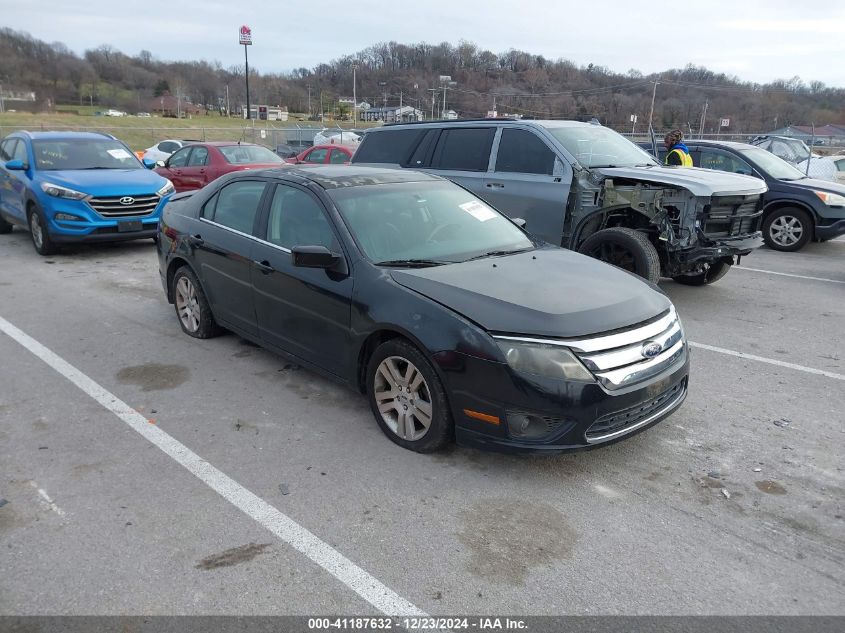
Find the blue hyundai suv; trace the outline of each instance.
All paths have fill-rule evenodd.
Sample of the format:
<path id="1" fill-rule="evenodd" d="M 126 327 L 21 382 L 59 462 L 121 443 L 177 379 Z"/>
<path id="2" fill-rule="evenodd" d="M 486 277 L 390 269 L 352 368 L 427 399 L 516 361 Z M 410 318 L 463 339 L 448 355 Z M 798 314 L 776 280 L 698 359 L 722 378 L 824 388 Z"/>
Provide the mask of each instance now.
<path id="1" fill-rule="evenodd" d="M 144 164 L 119 140 L 104 133 L 59 132 L 21 132 L 12 133 L 0 142 L 0 233 L 9 233 L 14 225 L 28 227 L 36 251 L 42 255 L 51 255 L 61 243 L 131 240 L 154 237 L 161 211 L 174 190 L 172 182 L 147 168 L 154 166 Z"/>

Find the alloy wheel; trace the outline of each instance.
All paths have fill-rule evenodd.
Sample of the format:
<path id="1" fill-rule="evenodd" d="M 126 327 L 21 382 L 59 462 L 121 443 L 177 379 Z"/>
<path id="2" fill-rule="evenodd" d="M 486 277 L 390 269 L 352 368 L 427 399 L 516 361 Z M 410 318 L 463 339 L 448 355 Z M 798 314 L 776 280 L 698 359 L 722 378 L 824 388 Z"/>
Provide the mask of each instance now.
<path id="1" fill-rule="evenodd" d="M 42 249 L 44 241 L 42 232 L 43 230 L 38 213 L 32 212 L 30 216 L 30 228 L 33 241 L 37 249 Z"/>
<path id="2" fill-rule="evenodd" d="M 179 277 L 175 290 L 175 300 L 177 312 L 180 320 L 185 329 L 190 332 L 195 332 L 199 329 L 201 316 L 201 311 L 195 287 L 188 277 Z"/>
<path id="3" fill-rule="evenodd" d="M 772 240 L 779 245 L 787 247 L 792 246 L 801 239 L 804 229 L 803 225 L 800 220 L 794 216 L 788 215 L 783 215 L 773 220 L 770 226 L 769 231 Z"/>
<path id="4" fill-rule="evenodd" d="M 374 396 L 383 420 L 390 430 L 402 439 L 409 441 L 418 440 L 425 436 L 431 426 L 433 409 L 430 390 L 422 374 L 416 366 L 407 359 L 397 356 L 390 356 L 382 361 L 377 368 L 374 383 Z"/>

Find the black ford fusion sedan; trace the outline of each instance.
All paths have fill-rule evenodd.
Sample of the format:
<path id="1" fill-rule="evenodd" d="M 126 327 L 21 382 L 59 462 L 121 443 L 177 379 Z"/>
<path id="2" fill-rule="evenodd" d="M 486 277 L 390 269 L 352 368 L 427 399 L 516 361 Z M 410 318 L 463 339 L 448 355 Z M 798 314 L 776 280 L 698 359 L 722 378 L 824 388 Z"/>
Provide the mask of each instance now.
<path id="1" fill-rule="evenodd" d="M 607 444 L 648 427 L 675 411 L 686 396 L 689 360 L 682 326 L 669 299 L 641 279 L 591 258 L 536 241 L 519 226 L 458 185 L 432 175 L 410 171 L 350 166 L 239 172 L 222 178 L 196 193 L 175 195 L 164 210 L 159 229 L 158 250 L 162 283 L 186 335 L 209 338 L 225 328 L 365 393 L 378 424 L 393 442 L 417 452 L 435 451 L 451 441 L 495 450 L 552 452 Z"/>

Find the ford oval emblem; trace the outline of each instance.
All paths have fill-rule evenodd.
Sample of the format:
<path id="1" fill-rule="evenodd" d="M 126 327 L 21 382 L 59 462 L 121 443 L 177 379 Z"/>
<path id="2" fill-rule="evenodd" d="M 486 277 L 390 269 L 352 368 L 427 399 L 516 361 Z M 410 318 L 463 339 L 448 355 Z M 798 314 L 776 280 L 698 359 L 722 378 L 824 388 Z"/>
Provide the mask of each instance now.
<path id="1" fill-rule="evenodd" d="M 659 355 L 663 350 L 662 344 L 655 342 L 647 342 L 643 344 L 641 352 L 642 356 L 646 358 L 653 358 Z"/>
<path id="2" fill-rule="evenodd" d="M 134 197 L 129 196 L 125 196 L 120 198 L 119 203 L 122 205 L 129 205 L 133 204 L 135 201 Z"/>

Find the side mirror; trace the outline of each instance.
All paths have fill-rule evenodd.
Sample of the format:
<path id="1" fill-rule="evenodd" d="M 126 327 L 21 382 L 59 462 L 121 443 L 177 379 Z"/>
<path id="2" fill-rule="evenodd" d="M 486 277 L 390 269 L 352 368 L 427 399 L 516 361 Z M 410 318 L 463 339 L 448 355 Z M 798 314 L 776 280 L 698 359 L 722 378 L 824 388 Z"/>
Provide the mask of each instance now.
<path id="1" fill-rule="evenodd" d="M 165 161 L 161 160 L 157 160 L 159 161 L 155 161 L 154 165 L 157 167 L 162 167 L 160 168 L 166 167 L 166 165 Z"/>
<path id="2" fill-rule="evenodd" d="M 145 158 L 141 160 L 143 164 L 147 169 L 152 169 L 157 166 L 157 161 L 153 161 L 152 159 Z"/>
<path id="3" fill-rule="evenodd" d="M 5 162 L 5 168 L 9 170 L 17 170 L 15 171 L 25 170 L 27 167 L 23 161 L 19 159 L 16 159 Z"/>
<path id="4" fill-rule="evenodd" d="M 511 218 L 511 221 L 521 229 L 525 229 L 527 223 L 525 219 L 521 218 Z"/>
<path id="5" fill-rule="evenodd" d="M 291 251 L 293 265 L 298 267 L 319 268 L 329 269 L 338 263 L 341 259 L 341 255 L 333 253 L 323 246 L 294 246 Z"/>

